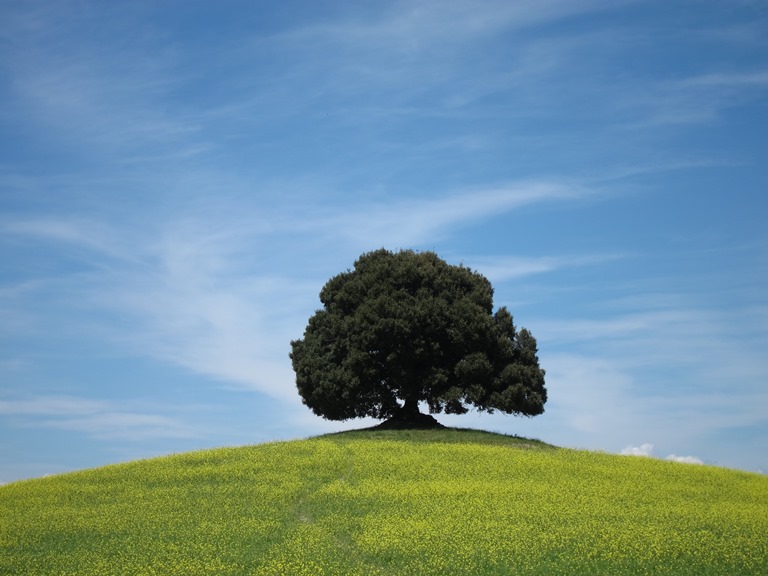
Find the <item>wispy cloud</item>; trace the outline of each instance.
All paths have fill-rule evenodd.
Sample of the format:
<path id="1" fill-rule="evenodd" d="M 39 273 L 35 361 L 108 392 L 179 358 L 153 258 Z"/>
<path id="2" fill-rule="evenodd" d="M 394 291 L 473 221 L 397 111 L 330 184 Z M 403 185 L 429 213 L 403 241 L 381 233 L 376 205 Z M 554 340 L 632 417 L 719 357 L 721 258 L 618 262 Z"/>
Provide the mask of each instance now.
<path id="1" fill-rule="evenodd" d="M 44 416 L 79 416 L 95 414 L 103 410 L 105 406 L 103 402 L 82 398 L 67 396 L 47 396 L 21 400 L 0 400 L 0 413 L 9 416 L 21 415 Z"/>
<path id="2" fill-rule="evenodd" d="M 445 196 L 419 200 L 399 199 L 385 205 L 359 202 L 330 214 L 317 200 L 302 206 L 301 217 L 288 217 L 294 207 L 277 204 L 259 207 L 250 202 L 219 203 L 212 201 L 188 205 L 181 212 L 138 222 L 132 229 L 99 220 L 65 216 L 5 221 L 1 232 L 20 240 L 46 243 L 56 252 L 73 245 L 83 251 L 73 256 L 93 264 L 86 275 L 80 274 L 68 287 L 60 276 L 56 278 L 57 298 L 89 304 L 122 320 L 112 325 L 113 338 L 134 352 L 163 359 L 231 385 L 243 386 L 285 399 L 296 395 L 287 356 L 289 340 L 300 336 L 322 283 L 339 269 L 309 264 L 326 246 L 343 244 L 347 267 L 360 252 L 382 246 L 391 248 L 410 247 L 448 235 L 457 227 L 473 225 L 529 205 L 558 201 L 577 201 L 590 193 L 580 187 L 551 182 L 526 182 L 505 186 L 450 193 Z M 566 265 L 563 261 L 543 260 L 537 263 L 507 262 L 503 276 L 517 275 Z M 295 271 L 273 272 L 271 263 L 288 258 L 296 263 Z"/>
<path id="3" fill-rule="evenodd" d="M 634 110 L 635 116 L 642 119 L 627 124 L 627 127 L 636 128 L 644 126 L 679 125 L 710 122 L 717 119 L 724 111 L 764 97 L 768 94 L 768 71 L 759 68 L 743 72 L 720 71 L 670 80 L 645 80 L 648 89 L 626 95 L 620 105 L 628 110 Z"/>
<path id="4" fill-rule="evenodd" d="M 450 119 L 467 118 L 531 117 L 531 109 L 544 110 L 559 105 L 558 92 L 537 82 L 545 79 L 573 87 L 574 52 L 593 46 L 591 39 L 572 35 L 565 29 L 539 36 L 528 33 L 533 28 L 559 23 L 588 12 L 613 12 L 618 4 L 591 0 L 528 2 L 470 2 L 453 0 L 449 2 L 396 2 L 373 9 L 369 6 L 352 7 L 341 16 L 283 30 L 244 43 L 227 45 L 227 58 L 231 61 L 257 62 L 260 68 L 268 68 L 274 81 L 264 87 L 260 79 L 247 77 L 226 81 L 232 87 L 230 100 L 220 108 L 203 112 L 207 118 L 241 118 L 241 124 L 270 123 L 270 117 L 287 118 L 304 113 L 317 120 L 333 117 L 333 134 L 348 127 L 373 129 L 383 123 L 389 126 L 412 125 L 413 117 Z M 428 138 L 411 128 L 408 135 L 412 145 L 428 143 L 438 148 L 441 142 L 481 142 L 480 133 L 474 138 Z M 503 64 L 482 55 L 491 43 L 501 41 L 505 49 Z M 276 54 L 282 56 L 283 67 L 273 69 L 259 54 Z M 500 99 L 504 104 L 489 106 L 488 100 Z M 483 101 L 484 112 L 473 105 Z"/>
<path id="5" fill-rule="evenodd" d="M 467 259 L 472 266 L 494 283 L 516 280 L 531 276 L 559 271 L 566 269 L 601 265 L 625 257 L 619 254 L 603 254 L 531 257 L 513 256 L 502 255 L 493 257 L 471 257 Z"/>
<path id="6" fill-rule="evenodd" d="M 9 88 L 4 94 L 2 114 L 10 126 L 15 126 L 20 118 L 24 118 L 31 138 L 46 146 L 64 142 L 72 150 L 85 150 L 92 158 L 103 158 L 108 152 L 137 153 L 149 146 L 156 156 L 163 150 L 178 154 L 180 148 L 193 149 L 199 146 L 192 137 L 200 127 L 176 108 L 169 108 L 164 103 L 183 77 L 177 52 L 163 46 L 159 32 L 141 21 L 142 12 L 123 5 L 83 7 L 64 2 L 55 4 L 31 3 L 3 9 L 3 18 L 12 24 L 4 27 L 6 49 L 0 59 Z"/>
<path id="7" fill-rule="evenodd" d="M 663 443 L 667 446 L 696 443 L 717 434 L 740 429 L 763 429 L 768 422 L 762 407 L 768 403 L 768 395 L 763 384 L 768 376 L 760 351 L 765 342 L 765 332 L 760 315 L 739 319 L 734 330 L 734 313 L 723 315 L 700 309 L 681 303 L 680 296 L 674 309 L 655 309 L 647 299 L 645 311 L 627 315 L 608 316 L 601 320 L 579 321 L 533 322 L 531 326 L 538 337 L 550 392 L 547 413 L 565 423 L 570 432 L 562 439 L 571 445 L 606 444 L 600 436 L 608 429 L 615 431 L 614 442 L 627 442 L 652 430 L 663 431 Z M 648 451 L 648 447 L 632 445 L 634 451 Z"/>
<path id="8" fill-rule="evenodd" d="M 77 217 L 50 216 L 33 218 L 18 217 L 13 219 L 0 217 L 0 236 L 14 236 L 28 241 L 48 243 L 59 247 L 75 247 L 93 253 L 115 259 L 135 261 L 143 255 L 130 250 L 126 244 L 129 239 L 113 225 L 99 220 Z"/>
<path id="9" fill-rule="evenodd" d="M 318 213 L 311 216 L 309 207 L 304 207 L 304 216 L 294 222 L 275 218 L 269 235 L 263 237 L 232 215 L 218 224 L 208 219 L 188 219 L 184 227 L 167 226 L 157 254 L 157 264 L 150 275 L 119 277 L 108 291 L 110 303 L 117 303 L 140 315 L 147 331 L 141 337 L 158 353 L 194 370 L 232 382 L 238 382 L 278 397 L 296 394 L 292 386 L 286 386 L 293 376 L 286 361 L 289 340 L 300 336 L 308 312 L 307 303 L 315 301 L 322 283 L 337 270 L 325 270 L 325 277 L 315 278 L 299 273 L 294 278 L 274 275 L 261 265 L 262 242 L 269 242 L 277 252 L 268 258 L 297 258 L 292 246 L 311 236 L 313 245 L 324 236 L 329 244 L 342 241 L 352 259 L 362 251 L 383 246 L 393 248 L 413 246 L 446 233 L 454 227 L 478 222 L 532 203 L 579 198 L 581 190 L 560 185 L 534 183 L 418 201 L 400 200 L 385 206 L 357 205 L 330 216 L 317 205 Z M 297 272 L 301 270 L 303 261 L 316 253 L 310 249 L 306 258 L 297 260 Z"/>
<path id="10" fill-rule="evenodd" d="M 731 89 L 731 88 L 754 87 L 768 89 L 768 70 L 758 70 L 749 72 L 735 73 L 731 72 L 723 73 L 712 73 L 699 76 L 690 77 L 676 82 L 676 85 L 682 87 L 703 87 Z"/>
<path id="11" fill-rule="evenodd" d="M 496 0 L 471 1 L 455 0 L 444 2 L 429 0 L 415 5 L 408 2 L 396 2 L 389 8 L 378 13 L 375 19 L 350 19 L 342 24 L 326 25 L 320 24 L 302 29 L 298 34 L 329 38 L 342 43 L 352 42 L 356 44 L 385 45 L 406 52 L 417 50 L 428 51 L 433 45 L 456 44 L 504 30 L 519 30 L 544 23 L 561 20 L 581 13 L 605 9 L 605 4 L 595 0 L 562 1 L 558 0 L 520 1 L 512 4 Z"/>
<path id="12" fill-rule="evenodd" d="M 118 440 L 137 441 L 164 438 L 192 438 L 200 435 L 192 426 L 180 419 L 163 414 L 132 410 L 127 410 L 113 402 L 103 401 L 71 396 L 39 396 L 18 400 L 0 400 L 0 413 L 10 422 L 21 427 L 43 427 L 80 432 L 97 439 L 104 440 L 114 439 Z"/>
<path id="13" fill-rule="evenodd" d="M 592 192 L 576 184 L 571 185 L 555 182 L 541 181 L 516 183 L 506 186 L 451 193 L 444 196 L 415 200 L 400 200 L 386 204 L 369 204 L 332 216 L 320 214 L 310 226 L 322 228 L 326 232 L 352 242 L 361 249 L 382 246 L 408 247 L 436 240 L 462 226 L 466 226 L 499 216 L 528 205 L 557 201 L 579 200 Z"/>
<path id="14" fill-rule="evenodd" d="M 301 335 L 308 311 L 306 304 L 315 301 L 321 285 L 335 270 L 325 269 L 325 277 L 311 278 L 299 273 L 295 278 L 275 276 L 261 266 L 253 267 L 260 259 L 262 238 L 248 227 L 239 225 L 235 216 L 212 228 L 222 233 L 207 234 L 190 220 L 184 228 L 167 227 L 153 274 L 119 279 L 108 292 L 110 303 L 118 302 L 143 317 L 154 350 L 191 369 L 233 382 L 239 382 L 279 397 L 296 394 L 285 382 L 292 381 L 292 373 L 283 358 L 287 357 L 287 342 Z M 572 189 L 551 185 L 531 185 L 450 196 L 445 199 L 395 202 L 387 206 L 354 206 L 331 217 L 321 212 L 287 224 L 281 231 L 279 216 L 272 225 L 278 227 L 262 240 L 272 243 L 278 252 L 270 258 L 290 257 L 293 245 L 311 236 L 315 245 L 323 236 L 330 244 L 342 240 L 351 259 L 364 250 L 380 247 L 408 247 L 436 237 L 455 226 L 476 222 L 527 204 L 578 196 Z M 256 253 L 255 259 L 240 258 L 249 252 Z M 298 259 L 297 272 L 303 267 Z"/>

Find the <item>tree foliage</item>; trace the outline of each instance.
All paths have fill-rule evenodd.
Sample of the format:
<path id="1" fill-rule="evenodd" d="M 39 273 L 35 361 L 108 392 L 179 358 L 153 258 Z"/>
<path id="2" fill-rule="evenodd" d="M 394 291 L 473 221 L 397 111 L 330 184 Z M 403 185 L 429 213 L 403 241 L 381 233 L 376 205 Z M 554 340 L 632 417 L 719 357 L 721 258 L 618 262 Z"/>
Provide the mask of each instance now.
<path id="1" fill-rule="evenodd" d="M 316 414 L 333 421 L 368 416 L 380 419 L 417 417 L 419 402 L 427 402 L 430 413 L 466 413 L 470 405 L 481 411 L 533 416 L 543 412 L 547 396 L 543 371 L 539 366 L 536 340 L 527 329 L 517 330 L 505 306 L 493 312 L 493 287 L 484 276 L 464 266 L 449 265 L 432 252 L 402 251 L 395 253 L 382 249 L 361 255 L 352 269 L 331 278 L 319 293 L 323 307 L 310 318 L 303 339 L 292 341 L 291 355 L 298 390 L 305 404 Z"/>

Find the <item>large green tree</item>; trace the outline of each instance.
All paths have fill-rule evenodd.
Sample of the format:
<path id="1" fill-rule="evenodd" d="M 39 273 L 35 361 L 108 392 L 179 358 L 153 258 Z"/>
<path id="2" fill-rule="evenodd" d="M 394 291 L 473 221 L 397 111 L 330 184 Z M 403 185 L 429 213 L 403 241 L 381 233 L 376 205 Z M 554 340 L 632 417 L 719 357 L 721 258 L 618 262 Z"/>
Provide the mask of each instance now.
<path id="1" fill-rule="evenodd" d="M 420 420 L 419 403 L 426 402 L 431 413 L 465 413 L 471 405 L 479 410 L 530 416 L 542 414 L 547 397 L 543 371 L 539 365 L 536 340 L 527 329 L 517 330 L 505 306 L 493 312 L 493 287 L 484 276 L 464 266 L 449 265 L 432 252 L 399 251 L 395 253 L 382 249 L 361 255 L 352 269 L 331 278 L 319 293 L 323 307 L 311 317 L 302 339 L 292 341 L 291 358 L 299 392 L 305 404 L 316 414 L 334 421 L 366 416 L 403 422 L 416 422 Z"/>

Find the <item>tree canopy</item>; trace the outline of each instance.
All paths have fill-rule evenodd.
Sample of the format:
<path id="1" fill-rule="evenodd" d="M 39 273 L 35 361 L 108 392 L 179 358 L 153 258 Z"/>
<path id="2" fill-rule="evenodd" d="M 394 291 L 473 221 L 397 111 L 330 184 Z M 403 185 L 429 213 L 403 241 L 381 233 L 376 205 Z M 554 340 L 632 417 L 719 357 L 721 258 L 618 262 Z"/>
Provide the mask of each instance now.
<path id="1" fill-rule="evenodd" d="M 360 255 L 352 269 L 332 277 L 319 293 L 323 307 L 310 318 L 302 339 L 292 341 L 291 359 L 296 375 L 296 384 L 303 401 L 314 413 L 332 421 L 361 417 L 415 421 L 419 416 L 419 403 L 426 402 L 431 413 L 465 414 L 471 406 L 481 411 L 530 416 L 542 414 L 547 397 L 543 370 L 539 366 L 536 340 L 528 330 L 515 328 L 512 316 L 504 306 L 493 312 L 493 287 L 484 276 L 462 265 L 449 265 L 433 252 L 400 251 L 395 253 L 382 249 Z"/>

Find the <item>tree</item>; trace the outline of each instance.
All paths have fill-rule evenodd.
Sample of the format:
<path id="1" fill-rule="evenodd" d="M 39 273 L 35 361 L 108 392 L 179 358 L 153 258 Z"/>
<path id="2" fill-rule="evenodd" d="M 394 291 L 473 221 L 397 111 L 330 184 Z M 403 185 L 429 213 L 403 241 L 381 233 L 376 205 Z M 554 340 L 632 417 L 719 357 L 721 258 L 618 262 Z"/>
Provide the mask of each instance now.
<path id="1" fill-rule="evenodd" d="M 543 371 L 539 366 L 536 340 L 527 329 L 516 330 L 511 315 L 504 306 L 493 313 L 493 287 L 484 276 L 464 266 L 449 265 L 432 252 L 399 251 L 395 253 L 382 249 L 361 255 L 352 269 L 331 278 L 319 293 L 323 307 L 310 318 L 303 339 L 293 340 L 290 357 L 296 374 L 296 385 L 305 405 L 316 414 L 332 421 L 368 416 L 408 424 L 435 420 L 419 413 L 419 402 L 426 402 L 431 413 L 466 413 L 470 405 L 481 411 L 531 416 L 542 414 L 547 397 Z"/>

